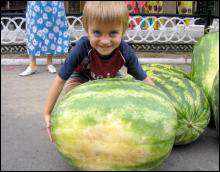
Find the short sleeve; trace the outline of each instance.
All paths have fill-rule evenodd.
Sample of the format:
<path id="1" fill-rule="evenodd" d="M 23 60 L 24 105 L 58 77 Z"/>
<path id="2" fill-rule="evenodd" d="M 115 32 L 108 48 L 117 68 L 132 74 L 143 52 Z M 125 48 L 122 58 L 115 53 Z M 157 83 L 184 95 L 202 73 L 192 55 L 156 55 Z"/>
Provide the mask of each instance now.
<path id="1" fill-rule="evenodd" d="M 83 58 L 87 56 L 90 48 L 90 46 L 88 38 L 84 37 L 82 37 L 76 44 L 71 51 L 65 60 L 64 64 L 61 67 L 58 74 L 63 80 L 67 80 L 71 75 L 78 65 L 82 62 Z"/>
<path id="2" fill-rule="evenodd" d="M 126 42 L 122 40 L 120 47 L 120 51 L 122 52 L 123 57 L 124 57 L 126 62 L 125 65 L 127 68 L 127 73 L 133 76 L 135 79 L 140 80 L 144 80 L 147 76 L 147 75 L 146 71 L 144 71 L 140 64 L 138 60 L 138 57 L 136 55 L 134 51 Z"/>

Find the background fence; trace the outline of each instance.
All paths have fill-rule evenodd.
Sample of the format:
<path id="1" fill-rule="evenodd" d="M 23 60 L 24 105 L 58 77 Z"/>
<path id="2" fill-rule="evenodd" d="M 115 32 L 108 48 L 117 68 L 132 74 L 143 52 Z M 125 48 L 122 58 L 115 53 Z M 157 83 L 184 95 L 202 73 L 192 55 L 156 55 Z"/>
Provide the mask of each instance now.
<path id="1" fill-rule="evenodd" d="M 129 20 L 130 25 L 126 33 L 125 32 L 124 40 L 130 44 L 135 50 L 140 51 L 162 52 L 163 51 L 191 51 L 194 44 L 197 40 L 207 32 L 219 31 L 219 17 L 205 16 L 179 15 L 159 14 L 158 15 L 154 14 L 131 14 Z M 1 16 L 1 53 L 26 53 L 25 36 L 25 14 L 9 14 Z M 82 23 L 82 17 L 79 13 L 74 15 L 67 15 L 68 23 L 68 29 L 70 37 L 70 45 L 74 45 L 76 41 L 85 35 Z"/>

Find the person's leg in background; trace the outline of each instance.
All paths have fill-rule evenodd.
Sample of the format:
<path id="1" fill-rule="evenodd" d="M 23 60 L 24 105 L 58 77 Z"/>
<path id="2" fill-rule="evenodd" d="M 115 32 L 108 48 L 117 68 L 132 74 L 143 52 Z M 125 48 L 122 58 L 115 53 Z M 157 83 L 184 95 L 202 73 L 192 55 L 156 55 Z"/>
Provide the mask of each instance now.
<path id="1" fill-rule="evenodd" d="M 29 55 L 30 62 L 28 67 L 27 67 L 25 71 L 22 72 L 18 75 L 22 76 L 26 76 L 36 73 L 37 69 L 36 57 L 32 56 L 33 55 Z"/>
<path id="2" fill-rule="evenodd" d="M 47 55 L 47 69 L 49 72 L 50 73 L 56 73 L 56 68 L 52 65 L 52 61 L 53 55 L 49 54 L 51 55 Z"/>

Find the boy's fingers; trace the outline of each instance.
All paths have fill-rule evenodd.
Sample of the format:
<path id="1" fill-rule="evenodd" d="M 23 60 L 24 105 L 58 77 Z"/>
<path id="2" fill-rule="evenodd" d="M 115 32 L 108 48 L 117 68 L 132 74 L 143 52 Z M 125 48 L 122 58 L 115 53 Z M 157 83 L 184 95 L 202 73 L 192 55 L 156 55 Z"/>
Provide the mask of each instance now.
<path id="1" fill-rule="evenodd" d="M 46 127 L 50 127 L 51 126 L 50 119 L 49 118 L 45 118 Z"/>
<path id="2" fill-rule="evenodd" d="M 49 114 L 44 114 L 44 120 L 46 124 L 46 125 L 50 125 L 50 124 L 51 120 L 50 122 L 51 118 L 51 115 Z"/>
<path id="3" fill-rule="evenodd" d="M 49 137 L 50 140 L 53 144 L 54 142 L 52 138 L 50 127 L 47 127 L 47 130 Z"/>
<path id="4" fill-rule="evenodd" d="M 47 122 L 46 125 L 47 128 L 50 128 L 51 126 L 50 122 Z"/>

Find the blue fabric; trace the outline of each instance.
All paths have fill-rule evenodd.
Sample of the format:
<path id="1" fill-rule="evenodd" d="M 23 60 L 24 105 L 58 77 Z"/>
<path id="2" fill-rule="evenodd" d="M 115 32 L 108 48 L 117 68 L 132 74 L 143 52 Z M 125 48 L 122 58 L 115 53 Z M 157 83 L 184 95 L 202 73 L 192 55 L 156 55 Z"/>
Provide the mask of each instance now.
<path id="1" fill-rule="evenodd" d="M 69 43 L 68 26 L 64 5 L 64 1 L 27 1 L 26 22 L 26 34 L 27 50 L 28 54 L 34 56 L 47 55 L 49 54 L 53 55 L 58 54 L 63 54 L 68 52 Z"/>
<path id="2" fill-rule="evenodd" d="M 88 58 L 88 53 L 92 48 L 89 41 L 87 37 L 83 36 L 85 37 L 81 37 L 80 40 L 78 40 L 75 46 L 72 50 L 71 52 L 66 59 L 63 65 L 62 65 L 58 74 L 63 80 L 67 80 L 71 75 L 77 67 L 82 62 L 84 58 Z M 147 76 L 146 72 L 144 71 L 138 61 L 138 59 L 133 49 L 123 40 L 122 39 L 119 49 L 120 51 L 125 60 L 125 65 L 127 68 L 127 70 L 128 74 L 132 75 L 135 79 L 140 80 L 144 80 Z"/>

